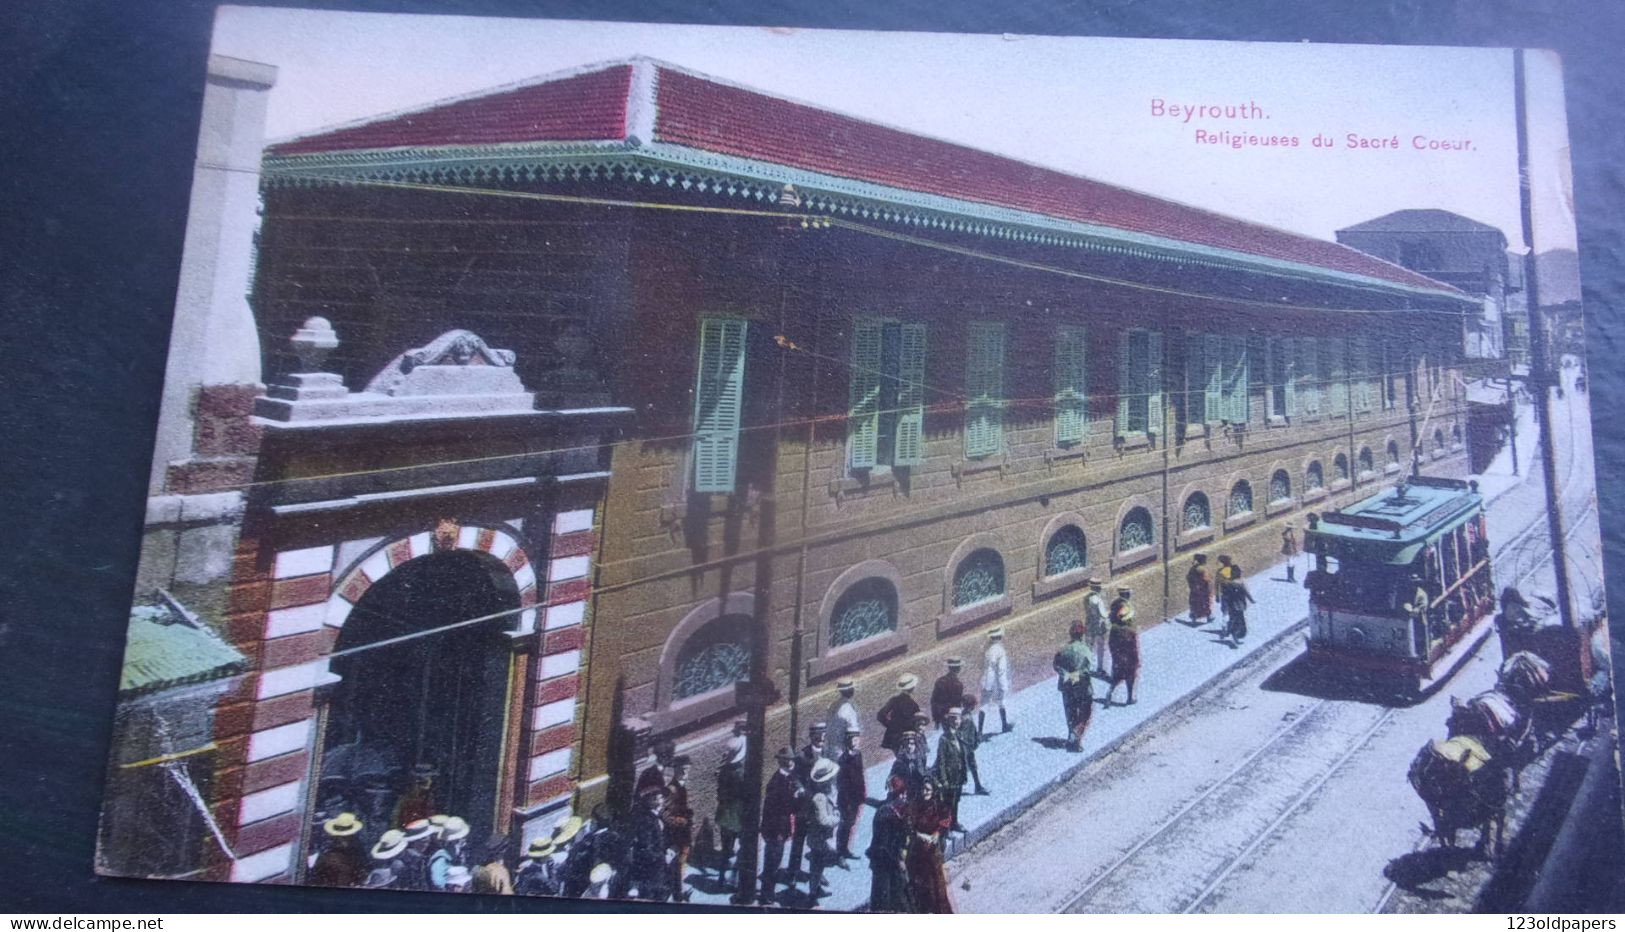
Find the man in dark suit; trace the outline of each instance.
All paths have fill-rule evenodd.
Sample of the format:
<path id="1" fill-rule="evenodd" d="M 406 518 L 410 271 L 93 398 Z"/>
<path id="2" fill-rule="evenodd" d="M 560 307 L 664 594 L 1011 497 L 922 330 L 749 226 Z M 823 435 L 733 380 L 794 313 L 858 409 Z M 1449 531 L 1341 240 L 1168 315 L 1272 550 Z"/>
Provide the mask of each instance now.
<path id="1" fill-rule="evenodd" d="M 836 837 L 838 858 L 843 862 L 858 857 L 851 849 L 859 816 L 867 798 L 867 789 L 865 769 L 860 743 L 861 734 L 857 729 L 851 729 L 845 736 L 845 746 L 838 761 L 839 771 L 836 780 L 836 798 L 840 820 Z"/>
<path id="2" fill-rule="evenodd" d="M 671 895 L 668 885 L 669 872 L 666 862 L 667 841 L 661 813 L 667 788 L 664 775 L 659 765 L 648 767 L 640 776 L 636 788 L 637 801 L 628 816 L 628 833 L 627 882 L 641 899 L 663 902 Z"/>
<path id="3" fill-rule="evenodd" d="M 877 714 L 877 719 L 883 728 L 882 748 L 896 753 L 901 744 L 903 735 L 912 730 L 914 717 L 921 709 L 912 694 L 918 683 L 918 678 L 913 674 L 903 674 L 897 682 L 898 693 L 885 703 Z"/>
<path id="4" fill-rule="evenodd" d="M 965 694 L 964 685 L 959 675 L 964 663 L 959 657 L 952 657 L 947 660 L 947 672 L 935 681 L 930 699 L 931 720 L 937 725 L 943 727 L 949 710 L 953 708 L 962 708 Z"/>
<path id="5" fill-rule="evenodd" d="M 772 905 L 776 900 L 776 888 L 786 844 L 794 832 L 799 793 L 794 773 L 794 756 L 787 746 L 777 751 L 778 770 L 769 778 L 763 793 L 759 830 L 763 841 L 763 864 L 760 880 L 759 902 L 763 905 Z M 793 886 L 794 878 L 793 873 L 789 881 Z"/>

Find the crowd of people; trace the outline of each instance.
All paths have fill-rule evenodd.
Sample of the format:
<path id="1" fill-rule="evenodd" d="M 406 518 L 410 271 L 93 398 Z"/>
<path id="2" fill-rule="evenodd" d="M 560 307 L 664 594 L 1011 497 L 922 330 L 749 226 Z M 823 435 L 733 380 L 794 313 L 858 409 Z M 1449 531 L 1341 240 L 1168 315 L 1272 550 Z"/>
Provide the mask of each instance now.
<path id="1" fill-rule="evenodd" d="M 310 868 L 311 883 L 375 888 L 688 901 L 695 878 L 709 876 L 716 889 L 734 888 L 733 902 L 813 907 L 831 892 L 825 875 L 830 868 L 849 869 L 861 857 L 853 845 L 867 806 L 873 809 L 870 845 L 862 852 L 871 873 L 871 911 L 952 912 L 943 859 L 954 836 L 966 833 L 959 812 L 963 796 L 991 793 L 976 756 L 985 742 L 1016 729 L 1006 702 L 1014 690 L 1002 626 L 988 631 L 978 692 L 966 687 L 962 657 L 947 657 L 946 670 L 933 684 L 924 708 L 915 698 L 919 677 L 904 673 L 874 719 L 883 730 L 880 746 L 894 756 L 880 799 L 871 798 L 861 743 L 863 727 L 854 680 L 842 679 L 826 716 L 808 725 L 804 746 L 778 748 L 772 773 L 759 795 L 760 868 L 756 889 L 742 891 L 738 853 L 753 796 L 746 768 L 749 728 L 737 720 L 715 776 L 714 826 L 720 846 L 691 878 L 688 868 L 698 825 L 689 794 L 690 760 L 667 747 L 637 773 L 630 807 L 621 814 L 600 803 L 585 820 L 574 815 L 518 851 L 506 835 L 495 835 L 477 850 L 469 844 L 470 826 L 462 817 L 433 814 L 428 778 L 401 799 L 392 825 L 368 851 L 359 842 L 363 822 L 351 812 L 324 821 L 325 846 Z M 1135 704 L 1140 667 L 1139 630 L 1131 589 L 1122 586 L 1108 603 L 1102 579 L 1091 578 L 1078 619 L 1052 660 L 1066 725 L 1065 748 L 1080 753 L 1096 701 L 1094 680 L 1107 684 L 1102 704 L 1111 707 L 1121 685 L 1124 704 Z M 1217 576 L 1208 575 L 1206 554 L 1196 554 L 1188 576 L 1192 621 L 1212 619 L 1215 594 L 1227 620 L 1223 636 L 1240 643 L 1251 598 L 1235 561 L 1220 555 Z"/>

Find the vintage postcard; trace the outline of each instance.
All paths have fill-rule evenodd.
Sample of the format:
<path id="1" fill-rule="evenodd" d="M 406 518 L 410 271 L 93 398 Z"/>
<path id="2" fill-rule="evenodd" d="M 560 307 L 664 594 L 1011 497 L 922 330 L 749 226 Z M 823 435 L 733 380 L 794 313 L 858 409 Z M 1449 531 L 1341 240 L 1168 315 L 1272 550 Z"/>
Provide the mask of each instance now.
<path id="1" fill-rule="evenodd" d="M 1589 825 L 1608 820 L 1614 726 L 1560 62 L 1543 52 L 786 30 L 398 16 L 225 7 L 208 64 L 192 201 L 99 844 L 101 873 L 155 878 L 899 912 L 1510 912 L 1562 900 Z"/>

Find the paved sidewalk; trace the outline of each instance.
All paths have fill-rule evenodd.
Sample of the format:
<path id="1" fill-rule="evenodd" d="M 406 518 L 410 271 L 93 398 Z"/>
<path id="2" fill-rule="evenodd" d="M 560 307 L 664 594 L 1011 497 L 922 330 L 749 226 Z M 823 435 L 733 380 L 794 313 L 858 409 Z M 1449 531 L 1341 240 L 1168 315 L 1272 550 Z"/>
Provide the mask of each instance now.
<path id="1" fill-rule="evenodd" d="M 1064 750 L 1065 718 L 1054 679 L 1046 679 L 1015 694 L 1007 703 L 1015 731 L 985 740 L 977 754 L 979 769 L 991 795 L 963 797 L 960 819 L 969 832 L 949 849 L 950 858 L 1009 822 L 1090 761 L 1108 752 L 1161 713 L 1182 704 L 1212 681 L 1267 644 L 1296 631 L 1308 615 L 1308 594 L 1301 581 L 1287 583 L 1282 566 L 1248 577 L 1247 583 L 1257 602 L 1248 613 L 1249 635 L 1238 648 L 1218 639 L 1222 621 L 1193 627 L 1183 614 L 1141 634 L 1141 675 L 1134 706 L 1121 705 L 1126 693 L 1119 687 L 1112 707 L 1097 704 L 1081 755 Z M 867 903 L 871 883 L 867 861 L 861 858 L 844 870 L 832 867 L 825 875 L 833 893 L 816 904 L 826 910 L 857 910 Z M 710 871 L 690 870 L 689 878 L 694 887 L 693 902 L 725 904 L 733 890 L 719 887 Z M 870 797 L 881 797 L 892 763 L 891 755 L 885 754 L 867 770 Z M 868 847 L 873 808 L 865 808 L 853 848 L 860 854 Z M 811 907 L 803 880 L 789 906 Z M 1106 683 L 1095 681 L 1096 700 L 1104 696 Z M 934 760 L 936 739 L 934 729 L 930 739 Z M 1300 558 L 1299 570 L 1307 570 L 1307 560 Z"/>

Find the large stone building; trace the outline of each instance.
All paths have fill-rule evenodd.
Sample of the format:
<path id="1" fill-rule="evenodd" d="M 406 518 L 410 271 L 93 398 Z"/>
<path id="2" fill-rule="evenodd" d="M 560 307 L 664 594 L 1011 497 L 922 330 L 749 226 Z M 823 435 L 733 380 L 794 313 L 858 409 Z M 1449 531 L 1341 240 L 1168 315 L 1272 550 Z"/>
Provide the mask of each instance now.
<path id="1" fill-rule="evenodd" d="M 1359 252 L 734 86 L 640 58 L 550 77 L 292 140 L 265 150 L 253 313 L 268 391 L 221 423 L 246 439 L 212 481 L 238 495 L 235 556 L 208 613 L 250 669 L 217 711 L 213 807 L 236 857 L 214 870 L 246 881 L 296 878 L 315 815 L 332 804 L 363 805 L 381 823 L 417 764 L 435 765 L 437 804 L 485 828 L 530 836 L 607 796 L 651 747 L 674 744 L 709 774 L 749 677 L 772 686 L 764 739 L 771 750 L 825 711 L 838 678 L 854 677 L 868 717 L 903 671 L 934 677 L 950 654 L 978 661 L 987 628 L 1004 625 L 1019 686 L 1041 678 L 1092 574 L 1134 587 L 1142 619 L 1179 611 L 1188 553 L 1211 548 L 1256 569 L 1277 559 L 1283 522 L 1348 501 L 1404 470 L 1462 474 L 1461 325 L 1481 303 L 1450 286 Z"/>

